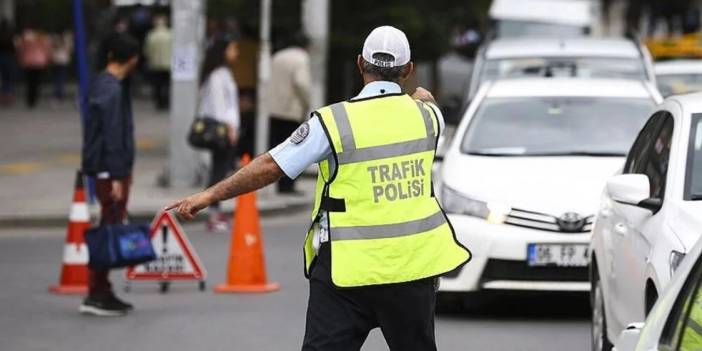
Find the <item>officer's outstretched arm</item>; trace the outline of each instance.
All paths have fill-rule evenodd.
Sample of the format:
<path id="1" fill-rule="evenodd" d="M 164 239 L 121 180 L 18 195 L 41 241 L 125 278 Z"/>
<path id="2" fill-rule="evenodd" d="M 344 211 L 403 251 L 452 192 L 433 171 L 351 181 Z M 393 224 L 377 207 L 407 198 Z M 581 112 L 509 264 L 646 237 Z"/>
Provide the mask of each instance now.
<path id="1" fill-rule="evenodd" d="M 195 194 L 171 204 L 164 209 L 167 210 L 175 209 L 178 215 L 185 220 L 190 220 L 201 210 L 210 205 L 211 203 L 224 200 L 259 189 L 265 186 L 275 182 L 285 175 L 283 171 L 274 160 L 268 152 L 254 159 L 254 160 L 231 176 L 203 191 Z"/>

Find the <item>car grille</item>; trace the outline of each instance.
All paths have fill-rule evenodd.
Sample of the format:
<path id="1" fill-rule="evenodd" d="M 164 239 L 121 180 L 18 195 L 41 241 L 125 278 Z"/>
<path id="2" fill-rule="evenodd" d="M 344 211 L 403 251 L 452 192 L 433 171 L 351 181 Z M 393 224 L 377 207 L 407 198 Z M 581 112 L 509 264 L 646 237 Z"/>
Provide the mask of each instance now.
<path id="1" fill-rule="evenodd" d="M 544 266 L 534 267 L 530 266 L 524 261 L 490 259 L 487 263 L 482 276 L 482 282 L 497 280 L 528 281 L 574 281 L 579 282 L 584 281 L 588 281 L 588 267 L 566 267 Z"/>
<path id="2" fill-rule="evenodd" d="M 590 231 L 594 220 L 594 216 L 588 216 L 580 219 L 583 223 L 575 223 L 574 228 L 569 228 L 563 224 L 563 219 L 561 218 L 546 214 L 525 210 L 513 208 L 508 214 L 504 224 L 506 224 L 540 230 L 564 233 L 584 233 Z"/>

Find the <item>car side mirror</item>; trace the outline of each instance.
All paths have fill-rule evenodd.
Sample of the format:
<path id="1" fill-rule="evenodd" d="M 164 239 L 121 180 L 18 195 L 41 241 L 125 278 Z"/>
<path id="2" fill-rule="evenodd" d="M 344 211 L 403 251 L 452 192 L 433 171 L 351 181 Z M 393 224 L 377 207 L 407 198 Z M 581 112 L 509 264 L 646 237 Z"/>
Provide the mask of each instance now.
<path id="1" fill-rule="evenodd" d="M 635 206 L 649 210 L 655 213 L 662 207 L 662 201 L 659 199 L 650 198 L 650 183 L 648 177 L 642 174 L 623 174 L 614 176 L 607 181 L 606 190 L 614 201 L 625 204 Z"/>
<path id="2" fill-rule="evenodd" d="M 632 323 L 627 326 L 626 329 L 621 332 L 615 343 L 615 350 L 634 350 L 639 339 L 644 323 Z"/>

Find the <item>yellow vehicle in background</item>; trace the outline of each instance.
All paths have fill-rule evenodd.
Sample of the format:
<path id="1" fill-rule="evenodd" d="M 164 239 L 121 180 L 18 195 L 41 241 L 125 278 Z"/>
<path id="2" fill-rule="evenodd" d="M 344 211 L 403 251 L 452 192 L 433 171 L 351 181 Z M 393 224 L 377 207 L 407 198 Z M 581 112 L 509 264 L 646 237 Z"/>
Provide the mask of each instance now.
<path id="1" fill-rule="evenodd" d="M 644 42 L 655 60 L 679 58 L 702 58 L 702 33 L 698 32 L 699 33 L 691 33 L 675 37 L 659 38 L 647 38 Z"/>

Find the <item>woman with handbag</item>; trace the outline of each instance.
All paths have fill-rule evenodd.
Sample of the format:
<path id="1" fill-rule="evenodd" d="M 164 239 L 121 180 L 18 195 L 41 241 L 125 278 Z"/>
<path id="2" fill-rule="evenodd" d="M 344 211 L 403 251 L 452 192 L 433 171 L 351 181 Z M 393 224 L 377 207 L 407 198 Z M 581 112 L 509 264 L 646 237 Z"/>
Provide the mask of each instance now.
<path id="1" fill-rule="evenodd" d="M 238 95 L 238 89 L 232 72 L 230 68 L 239 56 L 238 42 L 234 36 L 227 34 L 219 34 L 209 43 L 200 77 L 200 98 L 198 110 L 198 119 L 213 120 L 219 122 L 220 137 L 225 140 L 213 143 L 208 148 L 211 152 L 211 167 L 208 187 L 215 184 L 226 177 L 235 168 L 236 146 L 239 137 L 240 117 Z M 227 231 L 229 227 L 226 217 L 222 214 L 219 202 L 211 205 L 207 225 L 208 231 Z"/>

